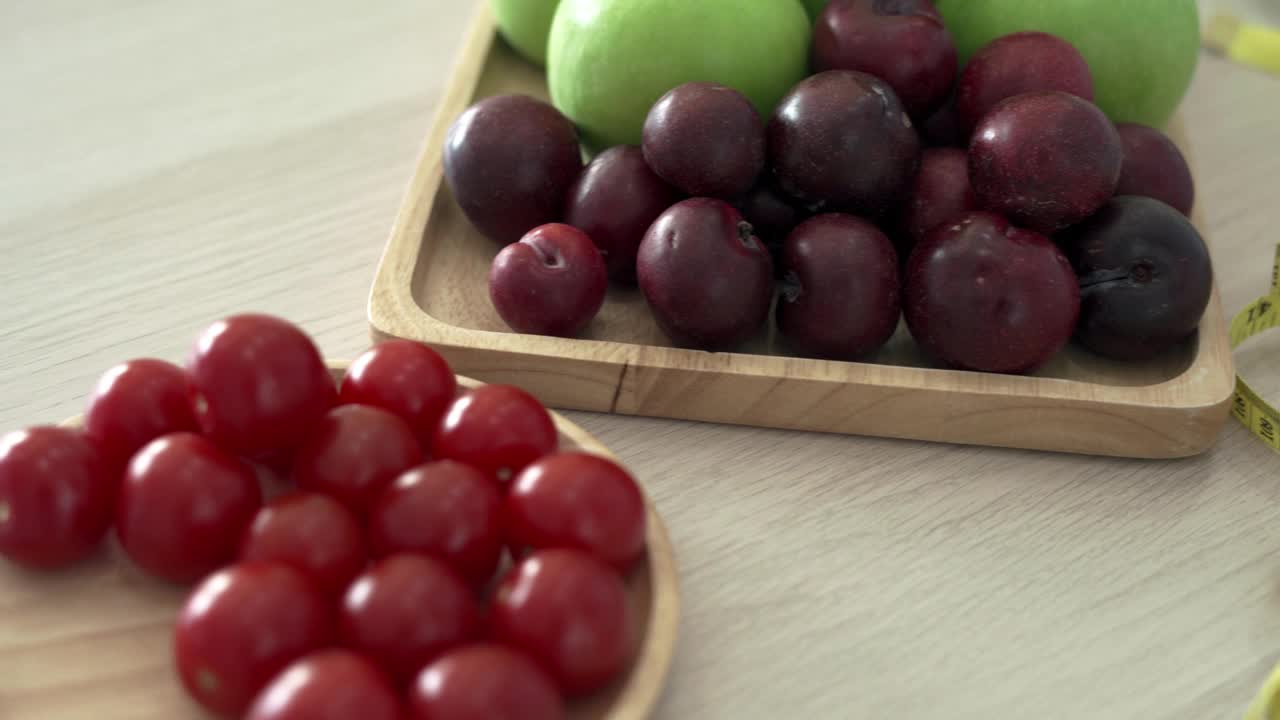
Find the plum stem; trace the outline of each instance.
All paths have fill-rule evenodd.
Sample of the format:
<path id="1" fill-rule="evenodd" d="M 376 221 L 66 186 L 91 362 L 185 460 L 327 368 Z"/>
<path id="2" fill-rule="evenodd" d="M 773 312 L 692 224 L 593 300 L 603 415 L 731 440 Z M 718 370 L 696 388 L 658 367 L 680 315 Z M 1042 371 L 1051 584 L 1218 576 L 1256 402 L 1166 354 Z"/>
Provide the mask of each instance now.
<path id="1" fill-rule="evenodd" d="M 1079 277 L 1079 284 L 1082 289 L 1113 282 L 1127 280 L 1139 284 L 1148 284 L 1155 280 L 1158 274 L 1155 265 L 1147 260 L 1139 260 L 1126 268 L 1119 268 L 1098 270 Z"/>
<path id="2" fill-rule="evenodd" d="M 529 244 L 533 249 L 536 255 L 543 265 L 549 268 L 558 268 L 564 265 L 563 259 L 558 251 L 553 247 L 548 248 L 537 242 L 530 242 Z"/>
<path id="3" fill-rule="evenodd" d="M 1082 289 L 1129 278 L 1131 272 L 1127 269 L 1106 269 L 1092 272 L 1079 277 L 1079 284 Z"/>

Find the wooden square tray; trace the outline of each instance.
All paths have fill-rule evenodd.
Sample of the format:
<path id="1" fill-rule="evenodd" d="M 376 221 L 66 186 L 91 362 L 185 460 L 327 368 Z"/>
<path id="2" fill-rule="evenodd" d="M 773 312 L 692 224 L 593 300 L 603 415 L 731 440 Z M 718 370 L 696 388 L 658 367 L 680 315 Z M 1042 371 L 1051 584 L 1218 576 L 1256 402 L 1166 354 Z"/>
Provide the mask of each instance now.
<path id="1" fill-rule="evenodd" d="M 1210 447 L 1226 419 L 1235 377 L 1223 313 L 1216 287 L 1198 336 L 1150 363 L 1117 364 L 1071 346 L 1033 376 L 1008 376 L 936 368 L 919 353 L 903 326 L 887 346 L 864 362 L 850 363 L 789 357 L 769 326 L 737 353 L 713 353 L 669 347 L 637 290 L 611 289 L 604 308 L 580 340 L 512 334 L 497 316 L 487 296 L 486 273 L 497 247 L 471 227 L 442 181 L 442 144 L 450 124 L 476 98 L 514 92 L 547 97 L 543 71 L 517 57 L 497 36 L 491 14 L 483 6 L 474 20 L 452 80 L 445 93 L 375 277 L 368 307 L 374 338 L 401 337 L 427 342 L 441 350 L 458 372 L 484 381 L 519 384 L 553 407 L 795 429 L 1146 458 L 1188 456 Z"/>

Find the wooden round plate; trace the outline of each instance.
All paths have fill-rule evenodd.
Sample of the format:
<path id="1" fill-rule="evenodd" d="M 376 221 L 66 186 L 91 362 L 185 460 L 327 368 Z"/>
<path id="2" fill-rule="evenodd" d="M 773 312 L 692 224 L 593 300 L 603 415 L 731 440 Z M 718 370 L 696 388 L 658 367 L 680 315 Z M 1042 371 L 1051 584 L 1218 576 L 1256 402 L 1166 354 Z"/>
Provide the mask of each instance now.
<path id="1" fill-rule="evenodd" d="M 163 583 L 144 575 L 126 560 L 116 542 L 107 542 L 96 557 L 64 572 L 34 574 L 0 561 L 0 718 L 7 720 L 173 720 L 209 717 L 183 694 L 173 670 L 169 645 L 172 623 L 188 589 Z M 627 577 L 627 587 L 636 611 L 638 646 L 631 668 L 625 676 L 601 693 L 570 703 L 568 717 L 572 720 L 640 720 L 649 716 L 658 701 L 675 648 L 679 611 L 678 576 L 666 527 L 648 502 L 647 556 Z M 594 437 L 556 413 L 552 413 L 563 449 L 576 449 L 618 459 Z M 459 376 L 462 388 L 477 387 L 479 382 Z M 77 415 L 61 424 L 76 427 L 82 420 Z M 346 364 L 330 365 L 337 378 Z"/>

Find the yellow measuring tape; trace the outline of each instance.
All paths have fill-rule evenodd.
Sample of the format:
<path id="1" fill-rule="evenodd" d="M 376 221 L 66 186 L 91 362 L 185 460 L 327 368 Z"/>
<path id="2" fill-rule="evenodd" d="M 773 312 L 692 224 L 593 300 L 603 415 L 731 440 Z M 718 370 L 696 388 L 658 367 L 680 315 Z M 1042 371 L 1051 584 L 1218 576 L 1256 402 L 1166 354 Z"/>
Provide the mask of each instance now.
<path id="1" fill-rule="evenodd" d="M 1220 14 L 1213 17 L 1206 30 L 1203 39 L 1203 44 L 1210 49 L 1238 63 L 1280 75 L 1280 30 L 1245 22 L 1231 15 Z"/>
<path id="2" fill-rule="evenodd" d="M 1271 293 L 1246 306 L 1231 322 L 1230 339 L 1233 348 L 1254 335 L 1280 325 L 1280 246 L 1277 246 L 1276 263 L 1273 268 Z M 1255 435 L 1275 449 L 1280 451 L 1280 418 L 1275 409 L 1259 397 L 1241 377 L 1237 376 L 1236 394 L 1233 401 L 1233 414 Z M 1277 667 L 1246 712 L 1245 720 L 1280 720 L 1280 667 Z"/>
<path id="3" fill-rule="evenodd" d="M 1267 681 L 1262 690 L 1255 699 L 1246 712 L 1244 720 L 1280 720 L 1280 705 L 1276 701 L 1280 694 L 1280 667 Z"/>
<path id="4" fill-rule="evenodd" d="M 1276 260 L 1272 273 L 1272 285 L 1270 294 L 1255 300 L 1232 319 L 1229 332 L 1231 345 L 1233 349 L 1252 336 L 1280 325 L 1280 246 L 1277 246 Z M 1241 377 L 1237 376 L 1236 391 L 1233 401 L 1232 414 L 1256 436 L 1276 450 L 1280 452 L 1280 414 L 1257 394 Z"/>

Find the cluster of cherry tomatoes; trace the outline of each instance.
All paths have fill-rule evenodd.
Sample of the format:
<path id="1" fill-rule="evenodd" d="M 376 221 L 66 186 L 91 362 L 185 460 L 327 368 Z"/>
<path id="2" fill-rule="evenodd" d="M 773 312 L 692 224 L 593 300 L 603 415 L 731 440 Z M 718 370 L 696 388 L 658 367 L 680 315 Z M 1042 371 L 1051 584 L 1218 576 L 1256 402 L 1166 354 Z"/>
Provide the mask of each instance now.
<path id="1" fill-rule="evenodd" d="M 631 475 L 608 458 L 559 450 L 553 418 L 537 400 L 514 386 L 488 385 L 461 392 L 446 361 L 425 345 L 403 341 L 382 343 L 363 354 L 337 384 L 311 339 L 296 326 L 266 315 L 239 315 L 216 323 L 201 333 L 185 368 L 151 358 L 125 362 L 102 375 L 80 428 L 39 426 L 0 437 L 0 555 L 26 568 L 46 570 L 71 565 L 95 552 L 112 526 L 124 553 L 142 570 L 165 581 L 195 585 L 175 623 L 173 649 L 178 674 L 191 697 L 216 714 L 266 720 L 361 718 L 365 720 L 544 720 L 563 717 L 566 699 L 594 692 L 615 680 L 629 663 L 637 637 L 623 577 L 645 549 L 645 501 Z"/>

